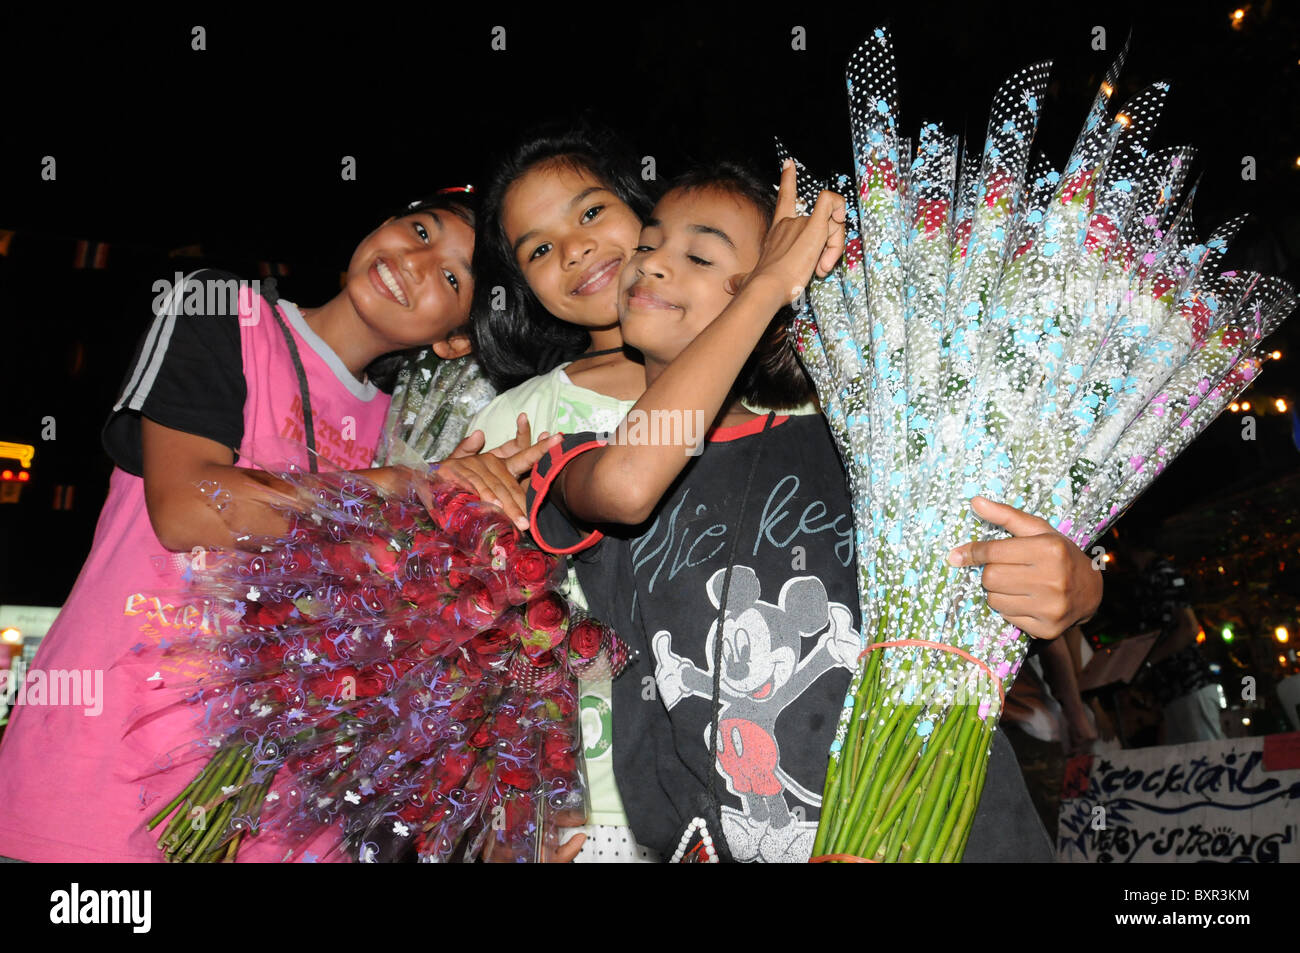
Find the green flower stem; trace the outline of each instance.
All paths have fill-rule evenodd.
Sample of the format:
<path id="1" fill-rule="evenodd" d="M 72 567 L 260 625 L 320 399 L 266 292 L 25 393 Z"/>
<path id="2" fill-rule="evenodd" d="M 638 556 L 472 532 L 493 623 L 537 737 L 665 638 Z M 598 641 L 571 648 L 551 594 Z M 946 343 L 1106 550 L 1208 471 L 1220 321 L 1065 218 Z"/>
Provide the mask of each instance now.
<path id="1" fill-rule="evenodd" d="M 873 855 L 886 834 L 908 805 L 928 773 L 930 766 L 955 722 L 949 719 L 944 719 L 935 731 L 921 754 L 921 763 L 912 773 L 906 784 L 898 794 L 894 803 L 885 812 L 878 822 L 871 827 L 871 832 L 856 853 L 860 856 L 868 856 Z M 861 826 L 866 827 L 872 819 L 866 818 Z"/>
<path id="2" fill-rule="evenodd" d="M 949 737 L 930 764 L 927 775 L 916 796 L 911 799 L 914 805 L 905 824 L 899 824 L 895 835 L 891 837 L 886 857 L 904 862 L 913 862 L 924 834 L 927 820 L 934 813 L 937 792 L 941 786 L 942 775 L 948 762 L 947 752 L 951 750 L 947 744 Z"/>
<path id="3" fill-rule="evenodd" d="M 196 804 L 205 804 L 220 783 L 220 779 L 236 749 L 232 746 L 223 746 L 213 756 L 191 785 L 192 795 L 185 803 L 181 811 L 173 817 L 159 840 L 159 847 L 170 853 L 177 844 L 186 838 L 186 832 L 191 830 L 191 811 Z"/>
<path id="4" fill-rule="evenodd" d="M 853 843 L 861 839 L 860 828 L 864 814 L 863 807 L 868 799 L 878 797 L 880 788 L 887 782 L 887 771 L 881 770 L 874 773 L 869 783 L 860 783 L 852 790 L 852 800 L 844 816 L 844 826 L 836 842 L 836 853 L 848 850 Z M 898 706 L 877 737 L 888 739 L 887 747 L 877 762 L 892 761 L 903 744 L 906 731 L 894 729 L 900 720 L 905 724 L 910 724 L 920 712 L 922 706 Z"/>
<path id="5" fill-rule="evenodd" d="M 913 859 L 919 862 L 930 861 L 943 822 L 952 814 L 952 792 L 965 762 L 965 751 L 978 720 L 968 706 L 963 706 L 950 716 L 960 719 L 960 732 L 952 746 L 942 755 L 942 765 L 937 795 L 929 799 L 928 810 L 923 820 L 920 843 Z"/>
<path id="6" fill-rule="evenodd" d="M 960 861 L 972 820 L 982 792 L 983 778 L 974 776 L 979 769 L 981 756 L 987 752 L 991 729 L 987 723 L 982 723 L 967 754 L 969 760 L 963 764 L 963 780 L 966 786 L 959 808 L 955 803 L 953 812 L 956 820 L 948 839 L 942 845 L 941 863 Z"/>
<path id="7" fill-rule="evenodd" d="M 195 805 L 203 808 L 205 812 L 205 825 L 202 833 L 195 831 L 188 811 L 181 819 L 181 827 L 167 851 L 169 860 L 175 860 L 193 850 L 196 844 L 211 827 L 210 806 L 221 788 L 229 784 L 239 769 L 241 762 L 240 754 L 243 749 L 231 747 L 223 756 L 218 770 L 214 772 L 211 780 L 199 797 L 195 799 Z"/>
<path id="8" fill-rule="evenodd" d="M 210 765 L 205 765 L 204 769 L 195 777 L 183 791 L 148 823 L 147 829 L 152 831 L 161 823 L 163 819 L 170 815 L 203 779 Z"/>
<path id="9" fill-rule="evenodd" d="M 979 772 L 974 789 L 974 797 L 967 806 L 969 816 L 963 815 L 962 822 L 957 829 L 960 833 L 960 839 L 955 859 L 960 860 L 964 852 L 971 830 L 971 821 L 982 796 L 982 792 L 987 775 L 987 761 L 988 745 L 995 728 L 991 727 L 983 739 L 983 744 L 980 750 L 984 756 L 972 770 Z"/>
<path id="10" fill-rule="evenodd" d="M 185 861 L 190 863 L 207 861 L 206 852 L 213 841 L 225 832 L 226 823 L 233 809 L 233 798 L 229 795 L 224 795 L 213 811 L 203 835 Z M 243 784 L 252 768 L 252 759 L 242 752 L 230 783 L 237 787 Z"/>
<path id="11" fill-rule="evenodd" d="M 894 743 L 907 738 L 907 742 L 900 756 L 895 757 L 887 750 L 879 762 L 879 769 L 873 783 L 880 782 L 880 786 L 874 788 L 863 805 L 863 816 L 873 816 L 881 806 L 887 808 L 893 804 L 901 788 L 909 777 L 926 740 L 913 730 L 916 719 L 920 714 L 920 706 L 913 706 L 917 710 L 899 726 L 894 729 Z"/>

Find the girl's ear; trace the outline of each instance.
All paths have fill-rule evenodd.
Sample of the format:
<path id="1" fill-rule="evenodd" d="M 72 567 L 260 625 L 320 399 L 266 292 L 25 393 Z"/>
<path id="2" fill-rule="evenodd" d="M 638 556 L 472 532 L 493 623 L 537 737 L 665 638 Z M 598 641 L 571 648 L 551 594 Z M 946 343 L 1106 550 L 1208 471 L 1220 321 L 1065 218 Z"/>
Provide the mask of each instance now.
<path id="1" fill-rule="evenodd" d="M 439 358 L 446 360 L 463 357 L 472 351 L 472 343 L 466 329 L 459 329 L 452 332 L 443 340 L 432 343 L 432 349 Z"/>

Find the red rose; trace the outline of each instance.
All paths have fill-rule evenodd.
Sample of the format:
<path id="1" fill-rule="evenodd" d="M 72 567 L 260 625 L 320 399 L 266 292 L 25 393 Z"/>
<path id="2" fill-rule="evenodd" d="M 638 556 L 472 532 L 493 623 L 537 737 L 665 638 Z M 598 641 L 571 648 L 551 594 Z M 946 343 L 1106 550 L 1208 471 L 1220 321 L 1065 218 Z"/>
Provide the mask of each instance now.
<path id="1" fill-rule="evenodd" d="M 595 619 L 589 618 L 579 621 L 571 627 L 568 638 L 569 655 L 570 659 L 579 660 L 590 660 L 595 658 L 601 649 L 606 630 L 604 625 Z"/>
<path id="2" fill-rule="evenodd" d="M 476 537 L 473 548 L 477 555 L 494 569 L 504 569 L 509 559 L 518 548 L 520 539 L 518 528 L 501 513 L 494 509 L 485 512 L 484 517 L 475 527 Z"/>
<path id="3" fill-rule="evenodd" d="M 567 749 L 557 749 L 549 753 L 545 758 L 545 764 L 550 771 L 558 774 L 569 775 L 573 774 L 577 768 L 576 756 L 573 751 Z"/>
<path id="4" fill-rule="evenodd" d="M 492 729 L 496 737 L 501 740 L 515 741 L 523 737 L 524 729 L 520 723 L 519 712 L 512 708 L 499 709 L 493 718 Z"/>
<path id="5" fill-rule="evenodd" d="M 508 599 L 512 604 L 519 605 L 536 595 L 553 580 L 558 582 L 561 561 L 539 550 L 528 548 L 520 548 L 513 551 L 506 560 L 505 575 L 508 582 Z"/>
<path id="6" fill-rule="evenodd" d="M 269 666 L 281 663 L 288 647 L 280 640 L 269 640 L 256 650 L 257 659 L 264 665 Z"/>
<path id="7" fill-rule="evenodd" d="M 322 698 L 339 699 L 349 688 L 352 694 L 361 697 L 357 690 L 358 676 L 357 670 L 350 666 L 343 666 L 324 674 L 307 679 L 304 688 L 310 694 Z"/>
<path id="8" fill-rule="evenodd" d="M 541 650 L 551 649 L 562 641 L 567 631 L 569 619 L 569 610 L 567 602 L 557 594 L 552 592 L 545 592 L 533 597 L 524 607 L 523 616 L 524 622 L 522 636 L 524 645 L 530 648 Z"/>
<path id="9" fill-rule="evenodd" d="M 549 693 L 544 702 L 555 709 L 557 719 L 565 719 L 572 715 L 577 706 L 577 699 L 576 692 L 567 687 L 562 686 Z"/>
<path id="10" fill-rule="evenodd" d="M 967 247 L 972 230 L 973 224 L 973 218 L 967 218 L 958 223 L 954 231 L 954 247 L 960 250 L 960 256 L 964 258 L 967 252 Z"/>
<path id="11" fill-rule="evenodd" d="M 353 578 L 367 574 L 371 569 L 349 542 L 324 542 L 319 547 L 320 556 L 324 560 L 325 566 L 330 573 L 348 578 Z"/>
<path id="12" fill-rule="evenodd" d="M 247 628 L 272 629 L 285 623 L 295 608 L 294 604 L 287 600 L 277 602 L 256 602 L 246 603 L 245 613 L 241 619 L 242 625 Z"/>
<path id="13" fill-rule="evenodd" d="M 513 647 L 514 639 L 513 633 L 507 629 L 499 626 L 495 626 L 481 632 L 473 638 L 469 644 L 478 659 L 485 665 L 491 665 L 503 662 Z"/>
<path id="14" fill-rule="evenodd" d="M 499 583 L 499 589 L 473 576 L 467 576 L 457 595 L 456 610 L 461 625 L 473 630 L 478 630 L 496 620 L 505 606 L 504 585 Z"/>
<path id="15" fill-rule="evenodd" d="M 1183 317 L 1188 323 L 1194 342 L 1198 344 L 1203 343 L 1213 319 L 1213 316 L 1207 304 L 1198 297 L 1184 304 L 1180 310 Z"/>
<path id="16" fill-rule="evenodd" d="M 312 562 L 309 554 L 305 549 L 289 546 L 285 546 L 278 551 L 277 565 L 284 573 L 294 575 L 306 573 L 312 570 Z"/>
<path id="17" fill-rule="evenodd" d="M 862 261 L 863 255 L 862 241 L 860 237 L 855 237 L 848 241 L 845 247 L 845 261 L 846 267 L 850 269 Z"/>
<path id="18" fill-rule="evenodd" d="M 1221 348 L 1239 349 L 1241 345 L 1244 335 L 1242 329 L 1235 327 L 1224 327 L 1220 342 Z"/>
<path id="19" fill-rule="evenodd" d="M 1171 302 L 1176 288 L 1176 283 L 1174 279 L 1165 274 L 1158 274 L 1152 280 L 1152 298 L 1158 300 L 1163 299 Z"/>
<path id="20" fill-rule="evenodd" d="M 1095 250 L 1099 248 L 1106 250 L 1110 249 L 1119 236 L 1119 228 L 1109 217 L 1103 214 L 1096 214 L 1090 221 L 1085 241 L 1085 247 L 1089 250 Z"/>
<path id="21" fill-rule="evenodd" d="M 402 562 L 403 554 L 394 549 L 390 539 L 377 536 L 370 538 L 359 544 L 362 551 L 362 561 L 367 554 L 373 560 L 377 571 L 386 575 L 394 575 Z"/>
<path id="22" fill-rule="evenodd" d="M 1069 183 L 1061 190 L 1061 204 L 1067 204 L 1072 201 L 1084 190 L 1088 189 L 1087 205 L 1090 211 L 1095 201 L 1095 191 L 1090 188 L 1097 169 L 1080 169 Z"/>
<path id="23" fill-rule="evenodd" d="M 505 784 L 520 791 L 529 792 L 537 785 L 537 777 L 535 772 L 526 766 L 512 767 L 507 766 L 499 772 L 499 778 Z"/>
<path id="24" fill-rule="evenodd" d="M 915 225 L 927 238 L 938 232 L 947 222 L 949 210 L 949 202 L 944 199 L 918 201 L 916 210 Z"/>
<path id="25" fill-rule="evenodd" d="M 468 506 L 478 502 L 478 497 L 472 492 L 444 478 L 436 478 L 429 486 L 429 511 L 441 525 L 443 516 L 450 513 L 456 513 Z"/>
<path id="26" fill-rule="evenodd" d="M 391 594 L 387 588 L 365 585 L 350 594 L 349 601 L 349 607 L 354 613 L 379 615 L 388 611 L 391 606 L 392 598 Z"/>
<path id="27" fill-rule="evenodd" d="M 432 772 L 435 789 L 442 794 L 447 794 L 461 784 L 469 773 L 475 762 L 475 754 L 467 748 L 458 745 L 447 749 L 440 755 Z"/>

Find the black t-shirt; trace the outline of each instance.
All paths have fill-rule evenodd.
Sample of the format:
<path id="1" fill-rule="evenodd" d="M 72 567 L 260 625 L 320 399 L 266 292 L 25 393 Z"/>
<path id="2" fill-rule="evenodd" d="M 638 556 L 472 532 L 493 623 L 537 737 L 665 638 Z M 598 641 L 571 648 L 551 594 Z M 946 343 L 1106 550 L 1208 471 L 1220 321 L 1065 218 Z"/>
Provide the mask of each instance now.
<path id="1" fill-rule="evenodd" d="M 765 433 L 766 417 L 719 433 L 689 465 L 645 526 L 614 531 L 575 558 L 578 574 L 592 611 L 613 626 L 638 654 L 613 686 L 614 770 L 620 793 L 637 841 L 670 856 L 696 818 L 740 860 L 806 861 L 812 850 L 830 744 L 861 648 L 852 513 L 843 470 L 823 417 L 812 415 L 778 419 Z M 709 754 L 718 608 L 729 559 L 734 559 L 716 689 L 720 703 L 716 759 Z M 570 546 L 581 536 L 555 506 L 542 506 L 538 521 L 541 539 L 553 546 Z M 569 436 L 536 471 L 542 485 L 584 447 L 597 446 L 595 434 Z M 721 817 L 710 810 L 710 783 L 721 805 Z"/>
<path id="2" fill-rule="evenodd" d="M 211 439 L 236 451 L 243 439 L 243 409 L 247 394 L 243 368 L 238 312 L 225 307 L 226 295 L 207 292 L 208 283 L 238 281 L 235 275 L 208 268 L 185 276 L 184 294 L 159 293 L 155 301 L 155 318 L 139 342 L 120 394 L 101 433 L 104 447 L 117 465 L 133 475 L 142 475 L 141 416 L 170 428 Z M 269 301 L 275 293 L 263 290 Z"/>
<path id="3" fill-rule="evenodd" d="M 672 859 L 682 847 L 698 850 L 701 820 L 725 860 L 807 861 L 811 852 L 831 744 L 861 647 L 854 523 L 843 467 L 822 415 L 779 418 L 764 432 L 765 418 L 715 434 L 661 501 L 652 520 L 640 527 L 605 527 L 603 533 L 576 526 L 546 497 L 556 474 L 575 456 L 602 444 L 598 434 L 570 435 L 534 468 L 529 490 L 529 509 L 537 542 L 554 551 L 572 552 L 590 611 L 615 627 L 637 655 L 613 684 L 614 768 L 618 787 L 636 840 Z M 1055 858 L 1007 740 L 996 732 L 985 786 L 968 841 L 965 861 L 1050 861 Z M 709 757 L 715 645 L 721 588 L 732 556 L 734 560 L 721 648 L 717 757 Z M 710 781 L 722 810 L 712 811 Z"/>

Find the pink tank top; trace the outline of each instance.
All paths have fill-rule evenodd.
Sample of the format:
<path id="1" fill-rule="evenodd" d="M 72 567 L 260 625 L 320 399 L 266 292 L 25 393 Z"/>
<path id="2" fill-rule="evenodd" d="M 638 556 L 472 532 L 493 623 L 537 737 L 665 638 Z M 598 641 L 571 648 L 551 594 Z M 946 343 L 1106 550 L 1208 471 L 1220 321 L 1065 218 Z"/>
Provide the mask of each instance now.
<path id="1" fill-rule="evenodd" d="M 154 647 L 205 621 L 195 608 L 186 608 L 174 570 L 159 571 L 178 559 L 157 540 L 147 513 L 143 480 L 115 467 L 89 555 L 67 601 L 34 657 L 24 688 L 0 747 L 0 855 L 38 862 L 133 862 L 162 860 L 153 835 L 143 825 L 184 788 L 203 764 L 207 753 L 190 743 L 202 734 L 190 708 L 173 706 L 149 713 L 187 673 L 159 663 Z M 239 466 L 307 465 L 299 382 L 283 334 L 266 301 L 246 288 L 241 300 L 241 351 L 247 390 Z M 340 360 L 306 324 L 291 302 L 279 304 L 295 339 L 308 382 L 317 446 L 325 468 L 363 469 L 369 467 L 387 413 L 389 397 L 353 379 Z M 265 835 L 241 845 L 240 861 L 280 860 L 288 848 Z M 152 649 L 133 656 L 132 646 Z"/>

